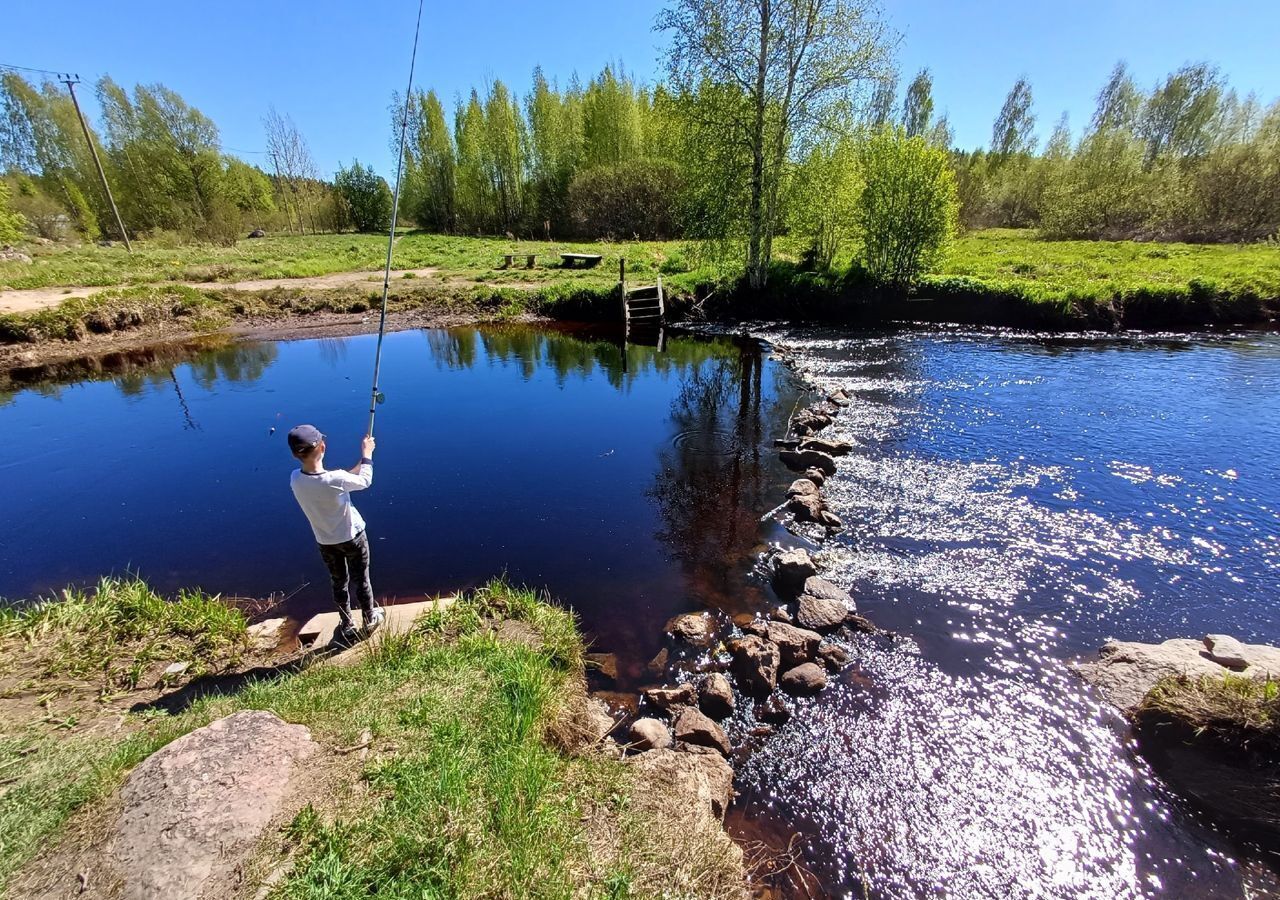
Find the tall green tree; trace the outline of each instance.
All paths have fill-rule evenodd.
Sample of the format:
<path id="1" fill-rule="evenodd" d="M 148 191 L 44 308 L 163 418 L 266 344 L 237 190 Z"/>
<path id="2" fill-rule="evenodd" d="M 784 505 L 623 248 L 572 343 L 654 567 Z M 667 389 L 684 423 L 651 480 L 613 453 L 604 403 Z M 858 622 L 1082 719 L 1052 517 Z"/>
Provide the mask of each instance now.
<path id="1" fill-rule="evenodd" d="M 588 86 L 582 100 L 583 168 L 605 165 L 616 165 L 639 157 L 642 153 L 643 131 L 642 100 L 634 83 L 625 73 L 617 74 L 612 67 L 607 66 Z"/>
<path id="2" fill-rule="evenodd" d="M 402 196 L 403 208 L 420 227 L 437 232 L 451 232 L 456 225 L 456 153 L 453 138 L 445 118 L 443 107 L 435 91 L 420 92 L 411 107 Z"/>
<path id="3" fill-rule="evenodd" d="M 520 228 L 523 218 L 524 180 L 525 128 L 519 105 L 503 82 L 494 81 L 485 105 L 485 159 L 497 206 L 496 210 L 499 229 L 510 232 Z"/>
<path id="4" fill-rule="evenodd" d="M 458 222 L 460 227 L 469 232 L 493 232 L 495 222 L 493 188 L 488 173 L 485 113 L 477 92 L 473 89 L 467 102 L 458 108 L 455 115 L 455 137 L 457 156 L 456 192 Z"/>
<path id="5" fill-rule="evenodd" d="M 571 93 L 563 94 L 550 84 L 539 66 L 534 72 L 532 91 L 526 100 L 529 140 L 528 164 L 530 176 L 531 211 L 536 231 L 540 225 L 544 233 L 564 233 L 569 226 L 568 196 L 570 183 L 580 164 L 583 154 L 581 99 Z"/>
<path id="6" fill-rule="evenodd" d="M 932 98 L 932 77 L 927 67 L 918 73 L 909 86 L 904 98 L 902 114 L 902 126 L 909 137 L 924 135 L 929 130 L 933 117 L 934 102 Z"/>
<path id="7" fill-rule="evenodd" d="M 675 0 L 659 17 L 659 28 L 672 37 L 666 63 L 672 84 L 683 95 L 704 101 L 693 107 L 711 137 L 720 142 L 742 141 L 751 161 L 746 176 L 748 200 L 742 223 L 745 233 L 747 282 L 756 289 L 766 285 L 774 235 L 779 224 L 781 195 L 791 148 L 851 103 L 856 86 L 884 77 L 888 70 L 888 40 L 874 0 Z"/>
<path id="8" fill-rule="evenodd" d="M 991 152 L 999 160 L 1005 160 L 1014 155 L 1034 153 L 1036 142 L 1034 130 L 1036 120 L 1033 111 L 1033 101 L 1031 88 L 1027 78 L 1018 78 L 1009 93 L 993 126 Z"/>
<path id="9" fill-rule="evenodd" d="M 1146 142 L 1148 165 L 1166 154 L 1175 158 L 1201 155 L 1208 150 L 1211 142 L 1210 128 L 1217 114 L 1222 91 L 1220 75 L 1215 68 L 1203 63 L 1186 66 L 1169 76 L 1146 101 L 1138 125 L 1138 132 Z"/>
<path id="10" fill-rule="evenodd" d="M 1142 109 L 1143 97 L 1129 73 L 1125 63 L 1121 60 L 1115 66 L 1106 84 L 1098 95 L 1091 126 L 1093 131 L 1130 130 L 1135 130 Z"/>

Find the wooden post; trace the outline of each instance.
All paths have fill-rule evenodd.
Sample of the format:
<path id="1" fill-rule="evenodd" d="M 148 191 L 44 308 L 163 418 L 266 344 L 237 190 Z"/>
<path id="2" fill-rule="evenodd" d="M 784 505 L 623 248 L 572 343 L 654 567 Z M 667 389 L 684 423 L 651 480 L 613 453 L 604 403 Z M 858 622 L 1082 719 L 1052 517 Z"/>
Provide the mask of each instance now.
<path id="1" fill-rule="evenodd" d="M 620 293 L 624 316 L 624 325 L 629 323 L 629 309 L 627 304 L 627 300 L 625 282 L 625 258 L 620 258 L 619 263 L 619 277 Z"/>
<path id="2" fill-rule="evenodd" d="M 79 82 L 68 77 L 63 82 L 67 87 L 82 128 L 103 187 L 120 231 L 121 236 L 128 252 L 131 252 L 131 244 L 110 189 L 105 173 L 100 161 L 87 124 L 80 109 L 74 89 L 74 85 Z"/>

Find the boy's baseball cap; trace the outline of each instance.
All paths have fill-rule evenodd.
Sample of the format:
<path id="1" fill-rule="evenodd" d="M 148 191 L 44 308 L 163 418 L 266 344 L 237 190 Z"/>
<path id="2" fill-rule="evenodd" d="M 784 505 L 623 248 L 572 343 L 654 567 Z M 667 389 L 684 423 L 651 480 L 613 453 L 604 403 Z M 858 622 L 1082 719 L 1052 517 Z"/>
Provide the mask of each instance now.
<path id="1" fill-rule="evenodd" d="M 304 424 L 292 428 L 288 433 L 288 443 L 292 453 L 309 450 L 317 445 L 325 437 L 314 425 Z"/>

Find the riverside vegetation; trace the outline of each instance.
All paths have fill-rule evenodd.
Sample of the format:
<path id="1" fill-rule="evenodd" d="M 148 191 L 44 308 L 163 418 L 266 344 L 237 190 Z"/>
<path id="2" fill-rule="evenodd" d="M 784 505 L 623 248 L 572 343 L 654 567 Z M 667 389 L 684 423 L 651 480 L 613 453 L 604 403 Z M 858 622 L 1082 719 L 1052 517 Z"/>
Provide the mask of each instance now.
<path id="1" fill-rule="evenodd" d="M 1102 86 L 1089 124 L 1073 132 L 1065 115 L 1041 149 L 1032 85 L 1016 81 L 994 118 L 989 148 L 957 149 L 945 116 L 935 115 L 932 75 L 922 69 L 899 97 L 894 34 L 875 0 L 826 0 L 724 9 L 712 0 L 671 0 L 656 21 L 666 40 L 662 81 L 646 86 L 612 65 L 583 84 L 575 77 L 562 86 L 537 69 L 524 97 L 499 80 L 460 99 L 451 116 L 431 89 L 409 98 L 401 219 L 429 232 L 565 240 L 684 239 L 752 290 L 791 287 L 789 258 L 817 283 L 854 271 L 859 284 L 900 295 L 914 287 L 958 297 L 981 295 L 980 283 L 944 284 L 946 252 L 958 226 L 1035 228 L 1043 238 L 1260 242 L 1280 234 L 1280 103 L 1239 95 L 1210 63 L 1188 64 L 1144 92 L 1121 62 Z M 168 242 L 197 240 L 229 245 L 251 227 L 302 232 L 384 229 L 390 219 L 392 198 L 385 180 L 357 161 L 326 178 L 318 169 L 296 124 L 272 109 L 263 118 L 270 173 L 221 151 L 217 125 L 170 88 L 157 84 L 126 90 L 106 76 L 96 86 L 103 119 L 94 133 L 129 229 Z M 0 163 L 7 189 L 0 192 L 0 240 L 13 240 L 24 231 L 50 238 L 116 236 L 68 97 L 52 82 L 35 86 L 11 71 L 0 78 Z M 1024 289 L 1016 281 L 995 292 L 1000 299 L 1105 301 L 1093 285 Z M 1193 294 L 1215 294 L 1213 273 L 1197 273 L 1208 287 Z M 393 98 L 397 127 L 403 98 Z"/>
<path id="2" fill-rule="evenodd" d="M 370 883 L 389 896 L 513 897 L 654 896 L 673 888 L 690 897 L 738 896 L 742 888 L 741 862 L 690 834 L 664 831 L 660 804 L 679 801 L 636 786 L 631 769 L 612 756 L 584 749 L 573 715 L 584 702 L 581 641 L 571 614 L 545 603 L 534 593 L 497 581 L 438 611 L 428 611 L 409 634 L 388 635 L 348 666 L 315 666 L 296 659 L 259 658 L 257 671 L 245 668 L 255 649 L 242 614 L 217 598 L 191 592 L 167 602 L 140 581 L 108 579 L 88 592 L 72 591 L 32 606 L 0 612 L 4 694 L 9 711 L 0 721 L 0 887 L 19 885 L 22 868 L 45 848 L 55 848 L 73 819 L 82 833 L 102 826 L 94 812 L 136 764 L 172 740 L 237 710 L 259 709 L 307 726 L 322 744 L 339 748 L 358 745 L 367 732 L 374 752 L 365 762 L 352 755 L 323 781 L 325 786 L 261 852 L 288 856 L 294 866 L 271 896 L 294 898 L 362 896 Z M 537 640 L 512 642 L 495 637 L 491 624 L 499 619 L 525 623 Z M 153 692 L 146 689 L 173 659 L 192 666 Z M 200 673 L 244 676 L 225 681 L 186 681 Z M 184 692 L 185 703 L 166 703 Z"/>

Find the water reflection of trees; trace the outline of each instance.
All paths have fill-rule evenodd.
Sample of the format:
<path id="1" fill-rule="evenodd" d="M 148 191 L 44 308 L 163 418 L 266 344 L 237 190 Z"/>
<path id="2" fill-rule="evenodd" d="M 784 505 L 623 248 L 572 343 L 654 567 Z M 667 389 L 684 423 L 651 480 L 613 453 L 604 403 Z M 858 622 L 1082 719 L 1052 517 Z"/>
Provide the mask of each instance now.
<path id="1" fill-rule="evenodd" d="M 209 390 L 219 381 L 244 382 L 259 380 L 277 356 L 276 344 L 232 343 L 224 337 L 184 343 L 159 345 L 80 358 L 49 365 L 9 371 L 6 382 L 0 383 L 0 405 L 11 402 L 19 392 L 28 390 L 46 397 L 57 397 L 69 386 L 86 382 L 113 381 L 123 396 L 134 397 L 155 389 L 172 389 L 175 379 L 172 373 L 177 366 L 188 365 L 197 384 Z"/>
<path id="2" fill-rule="evenodd" d="M 557 382 L 562 385 L 572 378 L 585 380 L 601 376 L 612 386 L 621 390 L 636 380 L 657 373 L 681 372 L 727 352 L 735 352 L 729 342 L 687 339 L 671 340 L 663 353 L 655 353 L 653 348 L 632 344 L 623 345 L 620 340 L 587 334 L 579 335 L 522 326 L 491 326 L 481 329 L 430 330 L 424 333 L 432 356 L 438 367 L 449 369 L 471 369 L 481 357 L 490 365 L 515 366 L 526 381 L 532 379 L 540 369 L 554 372 Z"/>
<path id="3" fill-rule="evenodd" d="M 753 607 L 757 601 L 756 590 L 747 583 L 747 561 L 759 538 L 759 519 L 770 502 L 771 466 L 774 459 L 766 445 L 774 424 L 783 421 L 797 392 L 779 369 L 767 401 L 763 387 L 765 363 L 759 346 L 746 342 L 728 345 L 734 352 L 691 366 L 671 407 L 670 419 L 677 437 L 661 455 L 659 471 L 650 492 L 664 524 L 658 536 L 682 565 L 695 600 L 733 613 Z"/>

